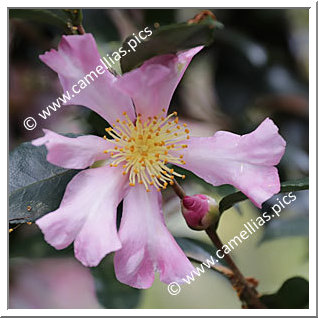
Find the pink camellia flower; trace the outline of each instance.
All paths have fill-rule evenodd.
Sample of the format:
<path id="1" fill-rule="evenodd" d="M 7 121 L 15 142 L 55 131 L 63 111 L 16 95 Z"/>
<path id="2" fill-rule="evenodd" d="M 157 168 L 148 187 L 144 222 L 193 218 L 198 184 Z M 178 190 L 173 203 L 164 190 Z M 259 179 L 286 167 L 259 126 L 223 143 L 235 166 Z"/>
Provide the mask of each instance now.
<path id="1" fill-rule="evenodd" d="M 203 48 L 199 47 L 182 52 L 153 57 L 138 68 L 117 78 L 107 71 L 73 99 L 71 103 L 85 106 L 96 112 L 108 121 L 112 127 L 106 129 L 109 136 L 102 138 L 95 136 L 83 136 L 75 138 L 65 137 L 44 129 L 45 136 L 33 141 L 36 146 L 45 145 L 48 151 L 47 160 L 51 163 L 65 168 L 82 169 L 90 167 L 95 161 L 106 160 L 105 166 L 90 168 L 78 173 L 68 185 L 59 208 L 36 221 L 44 234 L 46 241 L 57 249 L 62 249 L 74 242 L 75 257 L 86 266 L 97 266 L 107 253 L 116 251 L 114 262 L 116 275 L 119 281 L 137 288 L 148 288 L 153 284 L 155 270 L 159 272 L 161 281 L 165 283 L 178 282 L 192 271 L 193 267 L 168 230 L 164 222 L 160 190 L 173 183 L 175 178 L 184 177 L 168 167 L 168 163 L 186 168 L 213 185 L 231 184 L 243 192 L 259 207 L 262 203 L 280 190 L 280 183 L 277 170 L 274 166 L 279 163 L 285 148 L 285 142 L 272 121 L 268 118 L 253 132 L 243 136 L 221 131 L 208 138 L 190 137 L 187 125 L 180 125 L 175 112 L 167 116 L 167 110 L 173 93 L 192 57 Z M 93 36 L 89 34 L 80 35 L 63 36 L 57 51 L 51 50 L 39 58 L 57 73 L 64 90 L 71 90 L 72 85 L 89 73 L 101 62 Z M 119 232 L 116 228 L 116 208 L 123 199 L 123 212 Z"/>

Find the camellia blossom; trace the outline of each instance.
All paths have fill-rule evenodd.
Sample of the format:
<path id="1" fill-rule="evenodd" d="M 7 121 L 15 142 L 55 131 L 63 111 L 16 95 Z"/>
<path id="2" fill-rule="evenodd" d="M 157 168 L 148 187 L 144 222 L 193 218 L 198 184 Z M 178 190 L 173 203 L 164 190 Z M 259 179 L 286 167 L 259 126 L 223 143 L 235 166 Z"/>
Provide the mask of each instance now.
<path id="1" fill-rule="evenodd" d="M 277 170 L 274 166 L 279 163 L 285 148 L 285 141 L 278 133 L 278 129 L 270 119 L 265 119 L 255 131 L 243 136 L 221 131 L 210 137 L 190 137 L 188 127 L 180 124 L 176 113 L 166 115 L 172 95 L 192 58 L 203 47 L 198 47 L 184 51 L 151 58 L 136 69 L 117 77 L 107 71 L 73 99 L 71 103 L 85 106 L 102 116 L 112 126 L 106 129 L 107 135 L 103 138 L 95 136 L 66 137 L 44 129 L 45 136 L 33 141 L 36 146 L 45 145 L 48 151 L 47 160 L 52 164 L 66 168 L 85 169 L 77 174 L 68 185 L 59 208 L 35 221 L 44 234 L 46 241 L 57 249 L 62 249 L 74 242 L 75 257 L 86 266 L 96 266 L 109 253 L 115 251 L 114 263 L 116 275 L 119 281 L 137 288 L 149 288 L 153 283 L 155 271 L 159 271 L 160 279 L 163 283 L 180 282 L 194 268 L 166 227 L 163 216 L 161 190 L 173 183 L 175 179 L 183 176 L 166 165 L 171 163 L 189 170 L 213 185 L 231 184 L 243 192 L 259 207 L 262 203 L 280 190 L 280 182 Z M 100 56 L 92 34 L 63 36 L 58 48 L 39 57 L 57 73 L 64 90 L 71 90 L 72 85 L 99 64 Z M 123 200 L 123 213 L 118 233 L 116 226 L 117 205 Z M 106 160 L 104 167 L 90 168 L 98 160 Z"/>

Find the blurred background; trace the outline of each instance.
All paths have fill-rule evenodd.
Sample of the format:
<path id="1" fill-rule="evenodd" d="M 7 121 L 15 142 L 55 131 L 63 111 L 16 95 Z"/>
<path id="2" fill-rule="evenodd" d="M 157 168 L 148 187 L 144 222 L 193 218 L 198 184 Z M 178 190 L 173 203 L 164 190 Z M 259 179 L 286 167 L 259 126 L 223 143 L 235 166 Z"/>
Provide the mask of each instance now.
<path id="1" fill-rule="evenodd" d="M 213 45 L 205 48 L 194 58 L 177 89 L 171 103 L 171 110 L 177 110 L 181 118 L 187 122 L 193 135 L 208 136 L 219 130 L 228 130 L 241 135 L 255 129 L 267 117 L 272 118 L 287 142 L 286 152 L 279 166 L 281 181 L 297 179 L 308 176 L 308 28 L 309 10 L 303 9 L 212 9 L 218 20 L 224 24 L 224 29 L 216 31 Z M 74 259 L 72 247 L 58 252 L 45 243 L 35 224 L 18 226 L 10 235 L 10 253 L 9 308 L 240 308 L 240 303 L 230 284 L 216 272 L 208 271 L 189 286 L 183 286 L 182 291 L 178 296 L 171 296 L 158 278 L 149 290 L 138 291 L 121 284 L 114 278 L 111 254 L 103 263 L 103 273 L 86 268 Z M 39 60 L 38 56 L 48 50 L 57 47 L 62 33 L 59 28 L 43 23 L 13 18 L 9 22 L 9 93 L 9 146 L 11 151 L 23 142 L 42 136 L 41 128 L 48 128 L 59 133 L 86 133 L 102 135 L 105 124 L 99 116 L 80 106 L 63 107 L 48 119 L 39 123 L 34 131 L 26 131 L 22 121 L 29 116 L 34 116 L 58 97 L 62 91 L 57 75 Z M 255 277 L 259 282 L 258 291 L 265 294 L 275 293 L 287 279 L 297 276 L 308 279 L 308 191 L 296 192 L 297 200 L 283 211 L 280 218 L 272 221 L 247 240 L 231 254 L 244 274 Z M 83 25 L 86 31 L 93 34 L 103 56 L 117 49 L 126 37 L 146 26 L 163 25 L 187 21 L 200 11 L 199 9 L 83 9 Z M 241 231 L 243 224 L 261 213 L 248 200 L 223 213 L 218 234 L 226 242 Z M 173 192 L 168 189 L 164 193 L 164 212 L 168 227 L 175 236 L 191 238 L 209 243 L 204 233 L 192 231 L 186 225 L 180 213 L 179 199 L 175 197 Z M 213 187 L 190 174 L 183 185 L 189 194 L 205 193 L 219 200 L 233 189 L 227 186 Z M 263 211 L 270 208 L 276 197 L 264 204 Z"/>

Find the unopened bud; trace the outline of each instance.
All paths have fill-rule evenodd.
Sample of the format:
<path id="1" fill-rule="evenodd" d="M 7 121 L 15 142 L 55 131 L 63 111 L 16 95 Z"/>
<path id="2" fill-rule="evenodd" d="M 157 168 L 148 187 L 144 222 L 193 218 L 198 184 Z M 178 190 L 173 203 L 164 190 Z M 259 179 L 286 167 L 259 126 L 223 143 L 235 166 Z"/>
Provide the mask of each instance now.
<path id="1" fill-rule="evenodd" d="M 205 195 L 199 194 L 191 196 L 185 196 L 182 201 L 182 213 L 189 227 L 195 230 L 203 230 L 207 229 L 210 225 L 215 225 L 219 219 L 219 209 L 218 205 L 214 199 Z"/>

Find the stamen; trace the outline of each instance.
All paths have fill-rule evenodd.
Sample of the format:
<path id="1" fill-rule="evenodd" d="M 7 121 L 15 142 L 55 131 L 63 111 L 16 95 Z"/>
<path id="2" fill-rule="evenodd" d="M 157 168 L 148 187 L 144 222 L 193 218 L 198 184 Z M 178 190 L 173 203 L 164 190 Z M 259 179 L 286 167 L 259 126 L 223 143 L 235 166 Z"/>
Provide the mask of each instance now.
<path id="1" fill-rule="evenodd" d="M 104 139 L 113 144 L 113 149 L 104 150 L 104 154 L 109 153 L 112 159 L 111 167 L 116 167 L 122 164 L 123 171 L 122 174 L 128 176 L 130 186 L 135 186 L 136 183 L 143 184 L 147 192 L 151 191 L 150 187 L 154 187 L 159 191 L 166 188 L 168 184 L 173 185 L 174 176 L 184 178 L 186 177 L 165 166 L 169 163 L 180 165 L 185 164 L 183 157 L 183 153 L 188 146 L 182 143 L 189 138 L 189 129 L 185 129 L 186 125 L 180 126 L 176 111 L 166 117 L 159 115 L 151 117 L 143 118 L 142 114 L 138 114 L 136 120 L 135 124 L 132 122 L 126 112 L 123 112 L 125 120 L 117 119 L 115 126 L 104 129 L 111 139 L 104 136 Z M 162 109 L 163 116 L 167 110 Z"/>

